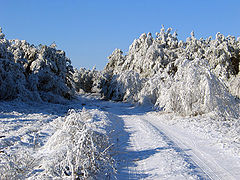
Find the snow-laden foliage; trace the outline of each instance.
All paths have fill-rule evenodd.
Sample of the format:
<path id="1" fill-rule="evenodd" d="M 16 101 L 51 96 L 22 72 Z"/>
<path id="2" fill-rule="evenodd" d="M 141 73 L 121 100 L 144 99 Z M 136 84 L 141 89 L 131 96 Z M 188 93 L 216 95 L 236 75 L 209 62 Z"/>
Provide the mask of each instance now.
<path id="1" fill-rule="evenodd" d="M 77 92 L 82 92 L 80 91 L 87 92 L 91 92 L 93 84 L 93 78 L 95 74 L 95 71 L 87 70 L 85 68 L 81 68 L 78 70 L 79 69 L 74 69 L 73 79 L 75 84 L 75 88 Z"/>
<path id="2" fill-rule="evenodd" d="M 226 115 L 238 116 L 237 112 L 239 107 L 233 96 L 228 92 L 226 88 L 216 76 L 208 70 L 208 65 L 206 61 L 197 59 L 190 61 L 188 60 L 181 62 L 182 64 L 178 65 L 178 70 L 176 73 L 174 78 L 166 83 L 157 81 L 158 85 L 154 87 L 150 87 L 149 89 L 155 88 L 158 89 L 157 95 L 154 95 L 157 97 L 155 105 L 169 112 L 176 112 L 183 115 L 194 115 L 206 113 L 213 111 L 220 112 Z M 145 88 L 141 91 L 142 95 L 141 97 L 145 98 L 144 92 L 149 90 Z"/>
<path id="3" fill-rule="evenodd" d="M 69 99 L 73 94 L 72 72 L 72 68 L 70 60 L 65 56 L 65 52 L 61 50 L 57 50 L 54 44 L 50 46 L 42 45 L 37 47 L 28 43 L 24 40 L 8 40 L 4 38 L 4 35 L 0 29 L 0 99 L 6 100 L 18 98 L 23 99 L 40 100 L 56 102 L 60 102 L 65 98 Z"/>
<path id="4" fill-rule="evenodd" d="M 3 153 L 0 154 L 1 159 L 0 162 L 0 175 L 1 179 L 9 179 L 7 180 L 16 179 L 25 179 L 28 173 L 30 173 L 36 164 L 36 162 L 32 155 L 27 151 L 25 151 L 22 149 L 17 152 L 18 153 L 13 154 L 9 154 Z"/>
<path id="5" fill-rule="evenodd" d="M 125 101 L 136 102 L 138 101 L 138 97 L 137 96 L 142 87 L 143 83 L 143 81 L 140 77 L 139 74 L 133 71 L 129 71 L 126 73 L 119 74 L 112 76 L 111 83 L 107 91 L 108 94 L 105 94 L 105 95 L 113 100 L 118 101 L 124 100 Z M 124 91 L 124 95 L 123 93 Z"/>
<path id="6" fill-rule="evenodd" d="M 75 85 L 75 88 L 77 92 L 88 93 L 95 92 L 99 92 L 102 87 L 100 87 L 103 76 L 101 72 L 96 70 L 94 67 L 92 70 L 86 70 L 85 68 L 81 68 L 78 70 L 79 69 L 74 69 L 73 77 L 73 81 Z"/>
<path id="7" fill-rule="evenodd" d="M 111 125 L 111 120 L 108 113 L 96 109 L 88 110 L 71 110 L 64 116 L 49 114 L 49 112 L 60 113 L 63 109 L 66 110 L 69 106 L 61 105 L 53 105 L 50 103 L 37 103 L 31 106 L 23 102 L 11 101 L 12 103 L 1 101 L 1 110 L 2 114 L 0 124 L 0 179 L 77 179 L 93 179 L 97 176 L 100 179 L 107 179 L 114 176 L 115 172 L 115 162 L 113 156 L 114 151 L 113 144 L 116 140 L 113 127 Z"/>
<path id="8" fill-rule="evenodd" d="M 207 113 L 211 111 L 219 112 L 228 115 L 239 116 L 240 81 L 240 75 L 239 71 L 240 65 L 240 39 L 230 36 L 225 37 L 221 34 L 217 33 L 216 38 L 196 39 L 193 32 L 189 38 L 185 42 L 177 40 L 177 32 L 171 33 L 172 29 L 170 28 L 165 31 L 164 26 L 160 33 L 156 33 L 156 38 L 152 37 L 151 33 L 143 34 L 130 45 L 128 54 L 124 56 L 121 50 L 117 49 L 109 56 L 109 62 L 106 66 L 103 72 L 109 74 L 108 87 L 102 91 L 106 98 L 116 100 L 122 100 L 132 102 L 138 102 L 142 104 L 149 104 L 154 105 L 158 108 L 167 111 L 175 112 L 184 115 L 193 115 Z"/>
<path id="9" fill-rule="evenodd" d="M 65 117 L 64 121 L 58 125 L 58 129 L 50 138 L 46 144 L 42 148 L 41 152 L 44 152 L 41 163 L 41 173 L 37 173 L 34 177 L 39 179 L 52 178 L 86 179 L 95 177 L 96 175 L 105 177 L 106 178 L 111 176 L 115 172 L 115 168 L 114 161 L 111 155 L 110 151 L 112 148 L 108 132 L 106 132 L 106 117 L 100 120 L 93 117 L 94 113 L 89 112 L 86 110 L 79 112 L 74 111 L 76 110 L 70 110 L 69 115 Z M 101 114 L 98 111 L 97 114 Z"/>
<path id="10" fill-rule="evenodd" d="M 73 78 L 74 86 L 76 91 L 81 94 L 90 93 L 104 94 L 102 93 L 105 92 L 109 92 L 108 89 L 110 86 L 110 80 L 112 77 L 109 73 L 105 73 L 101 71 L 99 71 L 94 68 L 92 70 L 88 70 L 84 68 L 76 69 L 76 68 L 74 69 Z M 111 96 L 113 95 L 108 95 Z"/>

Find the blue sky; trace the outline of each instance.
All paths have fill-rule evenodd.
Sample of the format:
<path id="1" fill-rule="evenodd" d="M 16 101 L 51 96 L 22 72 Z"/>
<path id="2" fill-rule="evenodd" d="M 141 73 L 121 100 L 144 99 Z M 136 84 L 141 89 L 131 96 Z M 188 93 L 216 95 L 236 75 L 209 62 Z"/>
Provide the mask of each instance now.
<path id="1" fill-rule="evenodd" d="M 41 0 L 0 0 L 0 26 L 2 27 L 7 39 L 24 39 L 33 45 L 44 44 L 49 45 L 55 41 L 59 49 L 66 51 L 67 56 L 71 59 L 74 67 L 81 67 L 92 68 L 95 64 L 98 69 L 102 69 L 108 61 L 107 56 L 109 56 L 115 48 L 120 48 L 126 53 L 130 44 L 144 32 L 152 32 L 152 34 L 160 31 L 162 23 L 166 28 L 171 27 L 178 32 L 179 39 L 185 40 L 193 29 L 197 38 L 203 37 L 214 36 L 218 32 L 227 35 L 240 36 L 240 0 L 234 0 L 163 0 L 123 0 L 119 1 L 111 0 Z"/>

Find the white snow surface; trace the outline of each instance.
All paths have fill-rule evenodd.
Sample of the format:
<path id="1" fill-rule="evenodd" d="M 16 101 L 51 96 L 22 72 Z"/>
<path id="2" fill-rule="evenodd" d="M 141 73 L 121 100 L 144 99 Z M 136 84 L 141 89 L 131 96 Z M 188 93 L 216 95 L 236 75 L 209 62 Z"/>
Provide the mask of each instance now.
<path id="1" fill-rule="evenodd" d="M 100 100 L 91 96 L 82 96 L 68 104 L 63 105 L 47 103 L 39 103 L 15 101 L 0 101 L 0 179 L 50 179 L 54 178 L 63 179 L 79 178 L 84 179 L 187 179 L 240 179 L 240 119 L 221 117 L 213 113 L 209 113 L 202 115 L 183 117 L 173 113 L 167 113 L 163 111 L 156 112 L 147 106 L 134 106 L 130 104 L 105 101 Z"/>

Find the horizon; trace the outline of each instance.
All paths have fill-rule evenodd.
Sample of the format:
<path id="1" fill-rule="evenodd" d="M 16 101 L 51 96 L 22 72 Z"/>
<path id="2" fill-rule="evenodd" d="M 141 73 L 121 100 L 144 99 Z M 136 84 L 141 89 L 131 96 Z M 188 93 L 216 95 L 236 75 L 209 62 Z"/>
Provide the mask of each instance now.
<path id="1" fill-rule="evenodd" d="M 240 7 L 240 2 L 233 0 L 227 2 L 214 0 L 210 1 L 193 2 L 189 0 L 179 2 L 175 0 L 170 4 L 169 2 L 153 0 L 147 1 L 134 1 L 129 2 L 125 0 L 120 2 L 102 1 L 90 1 L 86 2 L 73 0 L 69 1 L 64 0 L 58 1 L 57 0 L 36 2 L 26 0 L 20 1 L 14 0 L 1 3 L 2 7 L 1 24 L 6 39 L 21 39 L 35 45 L 44 44 L 49 45 L 54 42 L 57 44 L 57 48 L 65 51 L 67 56 L 71 59 L 73 66 L 77 68 L 83 67 L 87 69 L 92 69 L 95 65 L 98 70 L 102 70 L 108 61 L 107 57 L 117 48 L 122 50 L 126 54 L 134 39 L 138 38 L 141 34 L 151 32 L 154 38 L 156 32 L 159 32 L 162 24 L 167 28 L 171 27 L 173 31 L 177 31 L 179 40 L 184 40 L 188 37 L 193 30 L 197 39 L 201 37 L 205 39 L 211 35 L 214 39 L 216 33 L 219 32 L 225 36 L 231 35 L 239 38 L 240 21 L 239 23 L 240 12 L 238 7 Z"/>

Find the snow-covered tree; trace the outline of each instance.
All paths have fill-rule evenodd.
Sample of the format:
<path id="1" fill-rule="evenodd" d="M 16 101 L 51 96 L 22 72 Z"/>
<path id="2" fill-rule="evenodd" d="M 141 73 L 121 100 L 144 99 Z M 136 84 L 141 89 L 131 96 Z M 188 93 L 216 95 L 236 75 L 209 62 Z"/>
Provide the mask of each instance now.
<path id="1" fill-rule="evenodd" d="M 0 26 L 0 39 L 2 39 L 6 36 L 2 33 L 2 28 Z"/>
<path id="2" fill-rule="evenodd" d="M 65 56 L 65 52 L 61 50 L 57 50 L 55 46 L 51 46 L 41 45 L 38 47 L 31 45 L 24 40 L 9 40 L 5 39 L 1 29 L 0 32 L 0 90 L 0 99 L 12 99 L 17 98 L 24 99 L 41 100 L 55 102 L 59 102 L 65 99 L 70 99 L 74 93 L 74 89 L 72 79 L 73 68 L 72 68 L 70 59 Z"/>
<path id="3" fill-rule="evenodd" d="M 103 71 L 109 75 L 109 79 L 108 88 L 105 87 L 105 96 L 110 99 L 117 100 L 122 100 L 132 102 L 138 102 L 142 104 L 148 103 L 160 109 L 186 115 L 202 114 L 212 111 L 220 112 L 224 114 L 230 114 L 234 116 L 239 116 L 240 80 L 240 75 L 239 71 L 240 65 L 240 38 L 236 39 L 234 36 L 227 36 L 217 33 L 216 38 L 198 39 L 195 36 L 193 31 L 185 42 L 177 40 L 177 32 L 171 33 L 171 27 L 166 30 L 163 26 L 161 30 L 154 39 L 150 33 L 143 34 L 130 45 L 128 55 L 123 55 L 122 50 L 116 49 L 109 58 L 109 62 Z"/>

